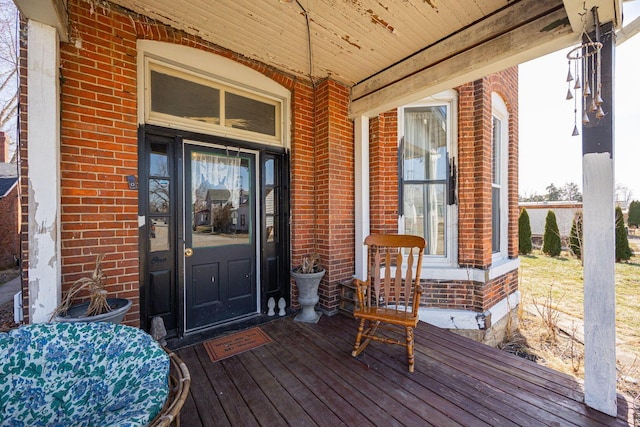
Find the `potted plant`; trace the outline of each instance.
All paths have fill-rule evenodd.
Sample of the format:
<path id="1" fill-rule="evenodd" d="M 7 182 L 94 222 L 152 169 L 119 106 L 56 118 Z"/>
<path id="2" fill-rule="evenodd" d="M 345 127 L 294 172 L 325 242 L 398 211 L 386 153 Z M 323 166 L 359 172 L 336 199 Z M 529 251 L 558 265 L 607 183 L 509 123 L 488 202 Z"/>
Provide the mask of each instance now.
<path id="1" fill-rule="evenodd" d="M 293 320 L 307 323 L 317 323 L 321 315 L 321 313 L 315 311 L 314 307 L 319 302 L 318 287 L 320 282 L 326 271 L 319 265 L 319 255 L 314 253 L 303 258 L 302 264 L 291 271 L 291 276 L 295 279 L 298 290 L 298 300 L 303 309 Z"/>
<path id="2" fill-rule="evenodd" d="M 100 321 L 116 323 L 120 323 L 131 306 L 131 300 L 120 298 L 107 298 L 107 292 L 105 288 L 106 276 L 102 270 L 101 263 L 105 254 L 99 254 L 96 258 L 96 264 L 93 272 L 90 277 L 83 277 L 75 281 L 74 283 L 64 296 L 60 304 L 52 314 L 51 319 L 57 322 L 96 322 Z M 90 301 L 73 305 L 74 298 L 78 296 L 82 291 L 88 291 Z"/>

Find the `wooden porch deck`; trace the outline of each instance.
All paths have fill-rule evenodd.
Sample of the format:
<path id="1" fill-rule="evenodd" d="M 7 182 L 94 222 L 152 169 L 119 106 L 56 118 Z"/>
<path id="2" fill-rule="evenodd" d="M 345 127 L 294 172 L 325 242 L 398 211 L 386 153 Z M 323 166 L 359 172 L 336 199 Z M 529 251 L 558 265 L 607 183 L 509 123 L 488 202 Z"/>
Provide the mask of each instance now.
<path id="1" fill-rule="evenodd" d="M 585 407 L 580 385 L 570 377 L 516 356 L 483 345 L 455 334 L 421 323 L 416 332 L 416 361 L 414 374 L 407 373 L 404 347 L 372 343 L 357 360 L 350 355 L 356 330 L 356 321 L 342 315 L 331 316 L 323 316 L 317 325 L 296 323 L 292 318 L 279 319 L 260 326 L 274 341 L 266 345 L 215 363 L 211 362 L 202 344 L 178 350 L 178 354 L 189 367 L 192 379 L 190 395 L 181 413 L 181 424 L 188 427 L 205 426 L 311 425 L 330 426 L 406 425 L 413 426 L 543 426 L 633 426 L 633 406 L 629 400 L 619 396 L 617 419 Z"/>

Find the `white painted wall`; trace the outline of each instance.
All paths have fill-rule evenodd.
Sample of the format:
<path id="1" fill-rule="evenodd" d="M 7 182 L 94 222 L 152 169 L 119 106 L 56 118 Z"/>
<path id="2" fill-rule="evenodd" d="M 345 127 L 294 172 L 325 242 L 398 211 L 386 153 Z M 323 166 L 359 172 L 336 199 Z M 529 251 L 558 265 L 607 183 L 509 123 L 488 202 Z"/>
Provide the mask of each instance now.
<path id="1" fill-rule="evenodd" d="M 557 205 L 546 207 L 543 204 L 535 207 L 524 205 L 520 205 L 520 208 L 525 208 L 530 219 L 531 231 L 533 235 L 544 235 L 544 230 L 546 222 L 546 217 L 549 210 L 553 210 L 556 216 L 559 231 L 561 236 L 565 237 L 569 236 L 575 213 L 581 209 L 574 207 L 558 207 Z"/>
<path id="2" fill-rule="evenodd" d="M 60 300 L 61 294 L 60 231 L 60 155 L 59 148 L 60 144 L 59 62 L 59 37 L 55 27 L 30 20 L 28 24 L 28 143 L 27 147 L 29 165 L 28 184 L 29 270 L 29 316 L 32 323 L 47 322 Z"/>

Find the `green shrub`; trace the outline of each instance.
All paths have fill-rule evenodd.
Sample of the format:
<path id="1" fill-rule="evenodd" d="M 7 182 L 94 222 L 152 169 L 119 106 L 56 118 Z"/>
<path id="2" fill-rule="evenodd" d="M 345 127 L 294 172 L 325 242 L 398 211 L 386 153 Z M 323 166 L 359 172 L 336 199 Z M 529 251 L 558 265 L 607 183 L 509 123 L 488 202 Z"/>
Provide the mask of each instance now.
<path id="1" fill-rule="evenodd" d="M 628 226 L 631 227 L 633 226 L 636 227 L 640 226 L 640 201 L 635 200 L 630 203 L 629 207 L 628 216 Z"/>
<path id="2" fill-rule="evenodd" d="M 532 238 L 530 222 L 529 216 L 526 209 L 523 208 L 520 214 L 519 219 L 518 225 L 519 239 L 519 253 L 524 255 L 528 254 L 532 252 Z"/>
<path id="3" fill-rule="evenodd" d="M 543 240 L 543 247 L 542 251 L 547 255 L 552 257 L 560 255 L 561 251 L 561 240 L 557 223 L 556 214 L 550 209 L 546 217 L 545 226 L 545 230 Z"/>
<path id="4" fill-rule="evenodd" d="M 577 211 L 574 216 L 570 233 L 569 240 L 569 248 L 571 251 L 578 259 L 582 259 L 582 253 L 583 231 L 583 222 L 582 211 Z"/>
<path id="5" fill-rule="evenodd" d="M 624 224 L 624 220 L 622 210 L 618 205 L 615 210 L 615 226 L 616 258 L 616 262 L 619 262 L 623 260 L 629 260 L 633 254 L 628 241 L 627 230 Z"/>

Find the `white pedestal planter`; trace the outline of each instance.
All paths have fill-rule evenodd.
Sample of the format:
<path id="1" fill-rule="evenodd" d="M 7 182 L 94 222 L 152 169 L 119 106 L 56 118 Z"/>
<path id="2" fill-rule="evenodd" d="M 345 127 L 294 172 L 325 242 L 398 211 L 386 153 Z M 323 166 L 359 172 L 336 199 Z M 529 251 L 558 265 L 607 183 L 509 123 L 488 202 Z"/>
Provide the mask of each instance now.
<path id="1" fill-rule="evenodd" d="M 295 321 L 309 323 L 317 323 L 321 316 L 321 313 L 315 311 L 315 305 L 319 302 L 318 288 L 321 280 L 325 273 L 325 269 L 316 273 L 299 273 L 292 271 L 291 275 L 295 280 L 299 291 L 298 300 L 303 309 L 294 319 Z"/>

